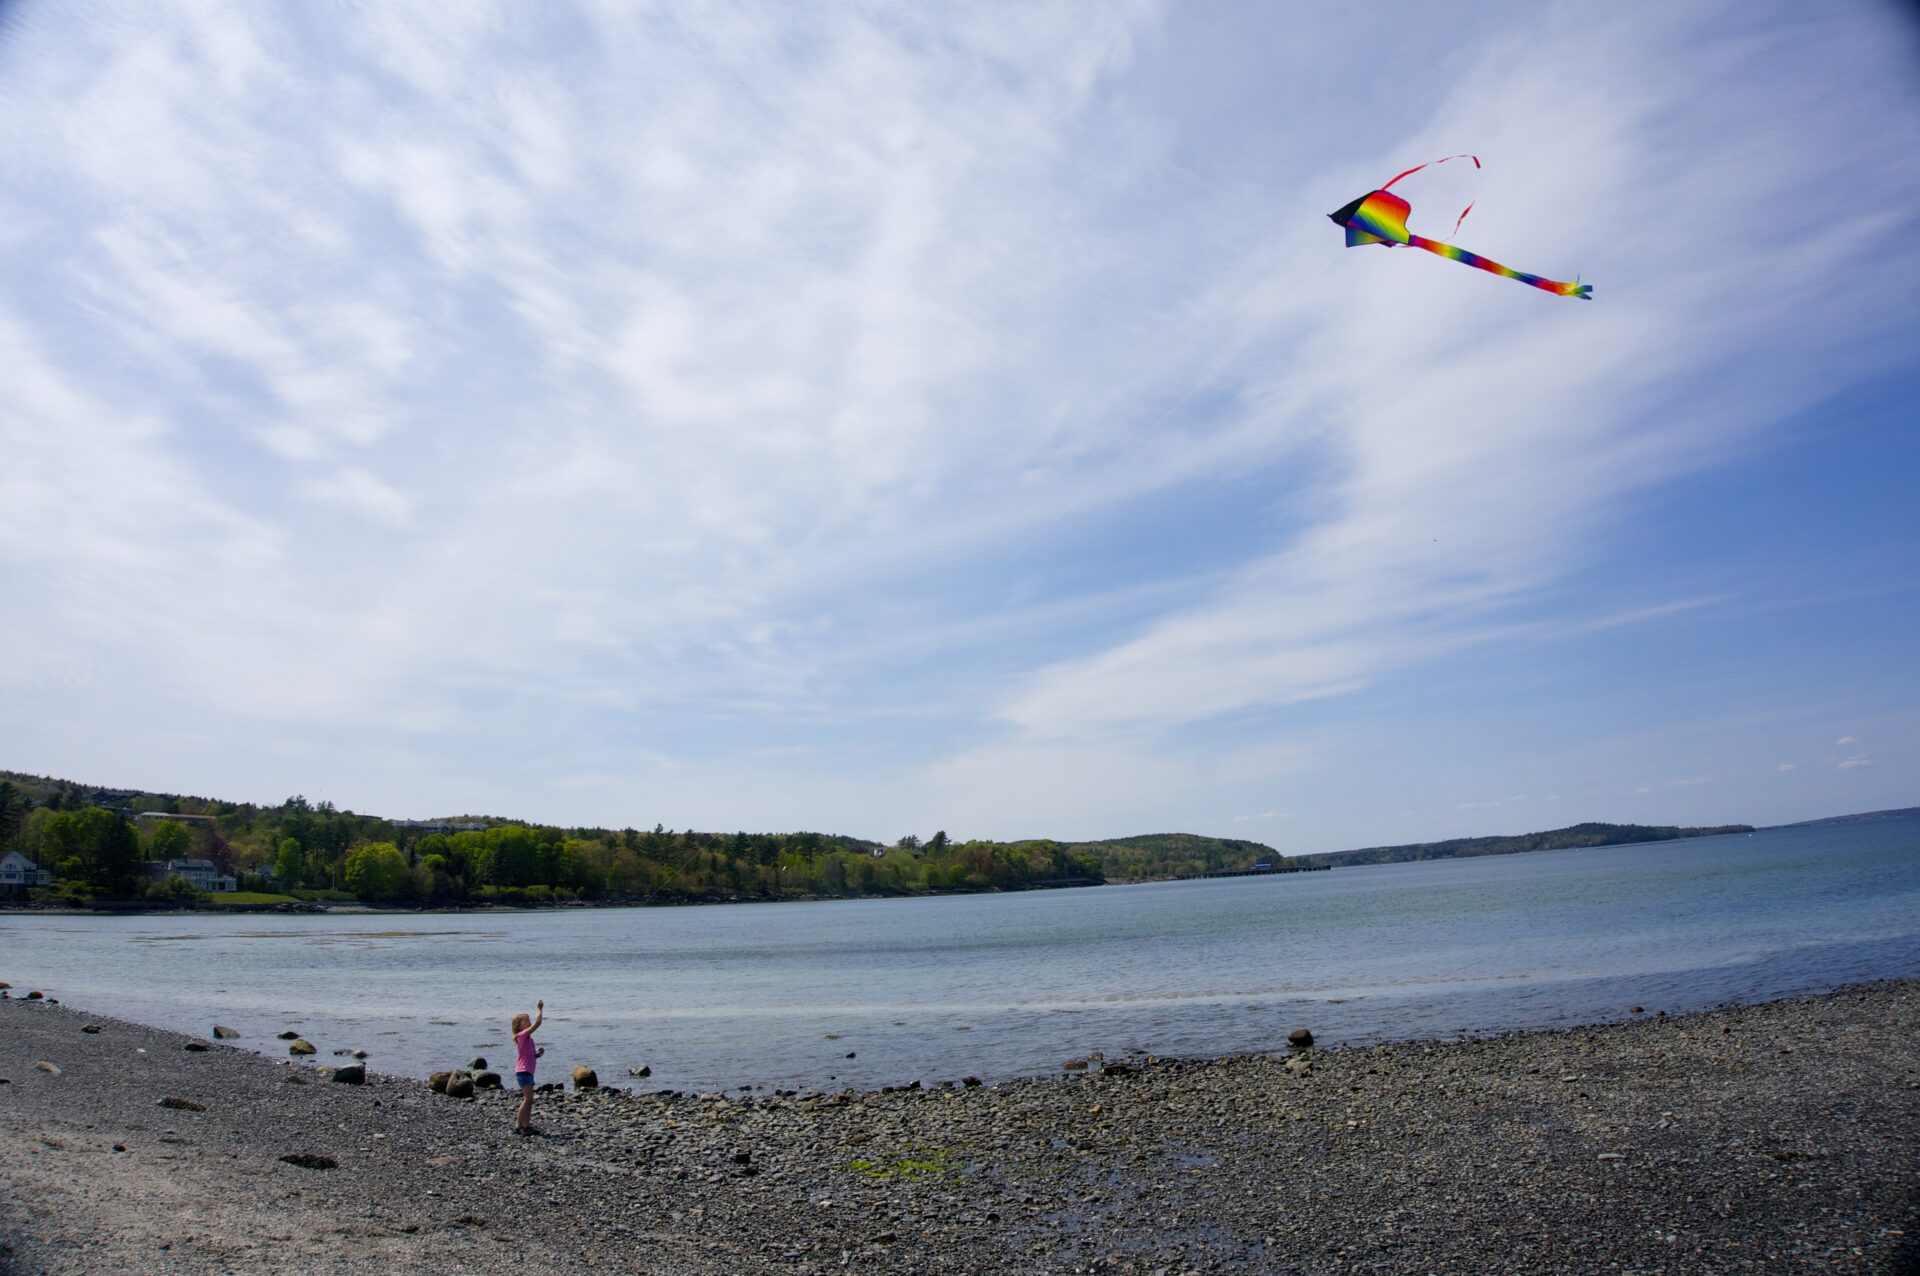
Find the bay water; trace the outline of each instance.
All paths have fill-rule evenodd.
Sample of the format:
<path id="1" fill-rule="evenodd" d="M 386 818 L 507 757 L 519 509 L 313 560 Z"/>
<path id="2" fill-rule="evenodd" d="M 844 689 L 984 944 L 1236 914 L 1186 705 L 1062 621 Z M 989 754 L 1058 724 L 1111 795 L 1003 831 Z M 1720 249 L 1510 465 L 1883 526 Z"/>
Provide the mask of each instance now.
<path id="1" fill-rule="evenodd" d="M 91 916 L 0 913 L 0 977 L 94 1012 L 207 1036 L 216 1021 L 240 1030 L 239 1044 L 282 1058 L 281 1029 L 301 1031 L 330 1063 L 335 1050 L 365 1049 L 375 1071 L 419 1075 L 482 1055 L 510 1070 L 509 1015 L 546 1000 L 541 1080 L 561 1080 L 576 1062 L 595 1068 L 603 1082 L 677 1090 L 864 1087 L 1045 1073 L 1087 1053 L 1195 1056 L 1284 1049 L 1288 1030 L 1308 1026 L 1323 1046 L 1561 1026 L 1771 999 L 1875 978 L 1920 976 L 1920 820 L 1905 819 L 1636 845 L 1188 882 L 889 900 L 509 912 Z M 645 1064 L 652 1076 L 629 1083 L 627 1070 Z"/>

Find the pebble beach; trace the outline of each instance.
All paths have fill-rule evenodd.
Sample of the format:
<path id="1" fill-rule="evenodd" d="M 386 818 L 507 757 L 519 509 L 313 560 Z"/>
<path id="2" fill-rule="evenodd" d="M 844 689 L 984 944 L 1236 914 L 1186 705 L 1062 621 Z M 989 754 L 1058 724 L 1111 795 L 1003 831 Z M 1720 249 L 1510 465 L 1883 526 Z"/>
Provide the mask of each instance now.
<path id="1" fill-rule="evenodd" d="M 1920 1270 L 1920 984 L 1898 980 L 1846 988 L 1823 996 L 1573 1029 L 1337 1050 L 1302 1048 L 1208 1060 L 1087 1057 L 1059 1074 L 998 1084 L 747 1097 L 596 1089 L 540 1094 L 534 1139 L 511 1135 L 513 1095 L 484 1089 L 463 1100 L 432 1092 L 424 1079 L 375 1075 L 347 1085 L 313 1062 L 274 1059 L 204 1040 L 104 1018 L 14 991 L 0 1006 L 0 1273 L 266 1272 L 1019 1273 L 1899 1273 Z M 567 1062 L 548 1053 L 541 1080 L 565 1080 Z M 321 1060 L 355 1043 L 319 1042 Z"/>

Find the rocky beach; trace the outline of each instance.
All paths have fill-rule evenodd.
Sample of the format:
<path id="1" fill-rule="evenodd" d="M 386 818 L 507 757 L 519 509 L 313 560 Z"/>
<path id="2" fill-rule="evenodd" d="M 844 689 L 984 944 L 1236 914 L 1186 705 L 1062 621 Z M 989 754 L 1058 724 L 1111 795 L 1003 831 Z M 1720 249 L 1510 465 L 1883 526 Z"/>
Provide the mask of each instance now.
<path id="1" fill-rule="evenodd" d="M 1567 1030 L 1329 1051 L 1278 1044 L 1276 1053 L 1200 1061 L 1087 1056 L 1057 1075 L 998 1084 L 744 1097 L 592 1089 L 540 1095 L 535 1139 L 510 1135 L 512 1096 L 496 1089 L 451 1099 L 418 1078 L 332 1076 L 350 1042 L 319 1042 L 313 1059 L 281 1061 L 203 1040 L 94 1016 L 13 990 L 0 1021 L 0 1273 L 376 1271 L 721 1273 L 854 1271 L 917 1273 L 1904 1272 L 1915 1270 L 1920 1141 L 1920 984 L 1884 981 L 1810 998 Z M 542 1080 L 564 1080 L 568 1062 L 548 1055 Z"/>

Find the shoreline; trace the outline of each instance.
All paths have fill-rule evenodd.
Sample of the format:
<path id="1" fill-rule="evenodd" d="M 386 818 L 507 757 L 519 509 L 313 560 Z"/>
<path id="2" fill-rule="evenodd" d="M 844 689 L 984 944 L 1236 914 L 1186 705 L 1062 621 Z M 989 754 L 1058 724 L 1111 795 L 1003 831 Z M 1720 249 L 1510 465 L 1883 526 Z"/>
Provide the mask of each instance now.
<path id="1" fill-rule="evenodd" d="M 1881 981 L 1811 997 L 1583 1028 L 1206 1060 L 1092 1061 L 1087 1071 L 971 1087 L 746 1097 L 595 1091 L 539 1096 L 535 1119 L 545 1138 L 510 1137 L 512 1095 L 447 1100 L 414 1078 L 373 1075 L 358 1087 L 327 1081 L 320 1070 L 156 1029 L 17 998 L 0 1003 L 0 1272 L 374 1270 L 722 1272 L 907 1272 L 1203 1272 L 1903 1271 L 1920 1258 L 1913 1185 L 1920 1176 L 1920 981 Z M 325 1157 L 338 1168 L 309 1170 L 282 1158 Z M 564 1080 L 564 1061 L 548 1057 L 541 1081 Z"/>

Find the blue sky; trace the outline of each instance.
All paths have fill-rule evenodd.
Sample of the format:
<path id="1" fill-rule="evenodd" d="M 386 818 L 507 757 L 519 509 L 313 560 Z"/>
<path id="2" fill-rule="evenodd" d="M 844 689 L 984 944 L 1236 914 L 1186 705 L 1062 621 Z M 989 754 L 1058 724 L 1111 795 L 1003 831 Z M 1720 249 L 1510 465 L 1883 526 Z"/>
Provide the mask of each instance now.
<path id="1" fill-rule="evenodd" d="M 1920 802 L 1920 440 L 1920 150 L 1920 25 L 1891 3 L 1377 7 L 724 5 L 59 6 L 25 0 L 0 33 L 0 677 L 0 765 L 96 781 L 270 802 L 294 792 L 396 817 L 484 811 L 561 823 L 1075 838 L 1175 829 L 1259 838 L 1291 852 L 1606 820 L 1766 823 Z M 1474 199 L 1458 243 L 1523 270 L 1595 283 L 1593 303 L 1570 302 L 1409 250 L 1345 249 L 1324 214 L 1415 163 L 1466 150 L 1481 157 L 1408 178 L 1414 228 L 1436 236 Z"/>

